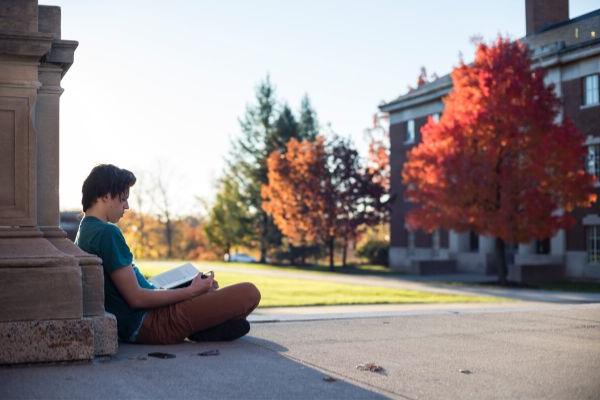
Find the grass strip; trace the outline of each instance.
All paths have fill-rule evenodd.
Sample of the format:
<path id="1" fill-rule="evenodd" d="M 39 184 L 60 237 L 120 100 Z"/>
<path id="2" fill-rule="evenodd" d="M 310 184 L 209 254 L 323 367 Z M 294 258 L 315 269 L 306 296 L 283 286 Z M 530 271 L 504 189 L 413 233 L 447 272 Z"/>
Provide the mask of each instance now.
<path id="1" fill-rule="evenodd" d="M 398 289 L 382 287 L 331 282 L 326 282 L 310 279 L 302 279 L 266 276 L 229 271 L 218 271 L 215 276 L 221 287 L 241 282 L 252 282 L 258 287 L 262 295 L 260 307 L 308 306 L 325 305 L 380 304 L 389 304 L 476 303 L 484 303 L 506 301 L 506 299 L 484 296 L 457 295 Z M 153 276 L 181 263 L 155 263 L 141 262 L 137 265 L 145 276 Z M 201 263 L 193 263 L 204 269 Z"/>

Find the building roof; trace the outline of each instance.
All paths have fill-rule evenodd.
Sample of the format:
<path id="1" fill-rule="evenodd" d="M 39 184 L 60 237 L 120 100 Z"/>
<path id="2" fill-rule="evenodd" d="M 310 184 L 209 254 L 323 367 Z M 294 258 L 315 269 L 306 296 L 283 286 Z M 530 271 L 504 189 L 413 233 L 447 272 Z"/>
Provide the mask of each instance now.
<path id="1" fill-rule="evenodd" d="M 591 12 L 569 20 L 553 24 L 534 34 L 518 39 L 528 44 L 532 49 L 532 57 L 546 67 L 548 66 L 545 60 L 584 48 L 600 46 L 600 9 Z M 450 74 L 447 74 L 437 79 L 427 83 L 398 97 L 390 102 L 384 103 L 379 106 L 380 110 L 386 112 L 393 112 L 436 100 L 444 96 L 450 92 L 452 85 Z M 560 40 L 556 40 L 555 30 L 565 30 L 565 39 L 572 27 L 568 26 L 597 19 L 599 24 L 592 24 L 599 27 L 597 34 L 599 37 L 586 40 L 583 36 L 577 40 L 571 38 L 567 41 Z"/>

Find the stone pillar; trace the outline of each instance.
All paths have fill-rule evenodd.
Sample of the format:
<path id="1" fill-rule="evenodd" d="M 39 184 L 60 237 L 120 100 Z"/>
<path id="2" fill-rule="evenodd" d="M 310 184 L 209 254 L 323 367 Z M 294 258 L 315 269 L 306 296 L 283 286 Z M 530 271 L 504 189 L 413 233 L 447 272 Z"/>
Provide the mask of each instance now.
<path id="1" fill-rule="evenodd" d="M 51 34 L 53 38 L 52 46 L 49 53 L 39 67 L 39 78 L 41 85 L 38 94 L 36 113 L 36 128 L 38 132 L 38 183 L 37 187 L 38 203 L 38 224 L 45 237 L 59 250 L 76 258 L 82 271 L 83 301 L 83 316 L 91 319 L 94 327 L 95 355 L 115 354 L 117 349 L 117 341 L 116 318 L 104 311 L 104 280 L 101 260 L 97 257 L 84 252 L 71 242 L 64 231 L 59 228 L 60 217 L 59 203 L 59 119 L 60 97 L 63 91 L 60 85 L 62 77 L 73 62 L 73 55 L 78 42 L 61 40 L 60 26 L 61 22 L 60 8 L 53 6 L 39 6 L 39 30 Z"/>
<path id="2" fill-rule="evenodd" d="M 27 362 L 91 359 L 94 353 L 93 322 L 83 318 L 82 274 L 76 259 L 58 250 L 44 237 L 37 225 L 37 133 L 34 128 L 34 122 L 37 94 L 39 88 L 38 65 L 51 49 L 53 39 L 52 34 L 38 32 L 38 5 L 36 0 L 3 0 L 0 11 L 0 288 L 0 364 Z"/>

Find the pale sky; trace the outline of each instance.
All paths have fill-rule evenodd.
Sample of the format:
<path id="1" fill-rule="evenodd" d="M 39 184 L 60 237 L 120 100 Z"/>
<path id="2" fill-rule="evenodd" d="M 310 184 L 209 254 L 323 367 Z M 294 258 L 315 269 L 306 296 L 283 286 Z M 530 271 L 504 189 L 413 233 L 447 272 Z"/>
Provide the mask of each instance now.
<path id="1" fill-rule="evenodd" d="M 215 1 L 47 0 L 39 3 L 62 6 L 62 38 L 79 42 L 74 63 L 62 82 L 64 90 L 61 100 L 60 209 L 80 209 L 81 184 L 93 166 L 100 163 L 112 163 L 137 173 L 156 171 L 161 164 L 178 214 L 200 211 L 197 197 L 213 199 L 215 181 L 220 175 L 233 138 L 240 134 L 238 118 L 244 114 L 246 104 L 254 102 L 254 87 L 269 73 L 276 87 L 278 99 L 288 102 L 296 113 L 303 93 L 308 93 L 322 125 L 329 122 L 336 133 L 354 138 L 355 144 L 364 147 L 364 131 L 381 100 L 388 101 L 405 92 L 407 85 L 414 85 L 421 65 L 441 76 L 457 64 L 459 51 L 469 60 L 474 50 L 469 38 L 478 34 L 488 41 L 500 33 L 517 39 L 525 34 L 525 0 L 484 1 L 480 0 L 406 0 L 354 1 L 328 0 L 299 2 L 258 0 L 244 1 Z M 599 8 L 599 0 L 571 0 L 571 19 Z"/>

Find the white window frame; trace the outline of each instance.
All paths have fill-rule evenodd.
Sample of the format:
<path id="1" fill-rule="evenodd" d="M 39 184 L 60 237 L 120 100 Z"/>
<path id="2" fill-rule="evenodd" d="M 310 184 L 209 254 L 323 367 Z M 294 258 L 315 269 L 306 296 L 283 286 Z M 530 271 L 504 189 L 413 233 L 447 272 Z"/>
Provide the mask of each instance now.
<path id="1" fill-rule="evenodd" d="M 593 75 L 589 75 L 583 78 L 583 107 L 591 106 L 600 104 L 600 90 L 599 77 L 598 73 Z"/>
<path id="2" fill-rule="evenodd" d="M 596 177 L 596 178 L 600 178 L 600 144 L 596 143 L 587 145 L 587 156 L 586 169 L 588 173 Z"/>
<path id="3" fill-rule="evenodd" d="M 586 228 L 586 252 L 587 260 L 588 264 L 595 265 L 600 265 L 600 225 L 587 225 Z"/>
<path id="4" fill-rule="evenodd" d="M 439 122 L 440 116 L 440 114 L 438 113 L 434 113 L 432 116 L 432 118 L 436 123 Z"/>
<path id="5" fill-rule="evenodd" d="M 405 144 L 410 144 L 414 143 L 416 138 L 415 131 L 415 123 L 414 119 L 412 119 L 407 121 L 407 127 Z"/>

